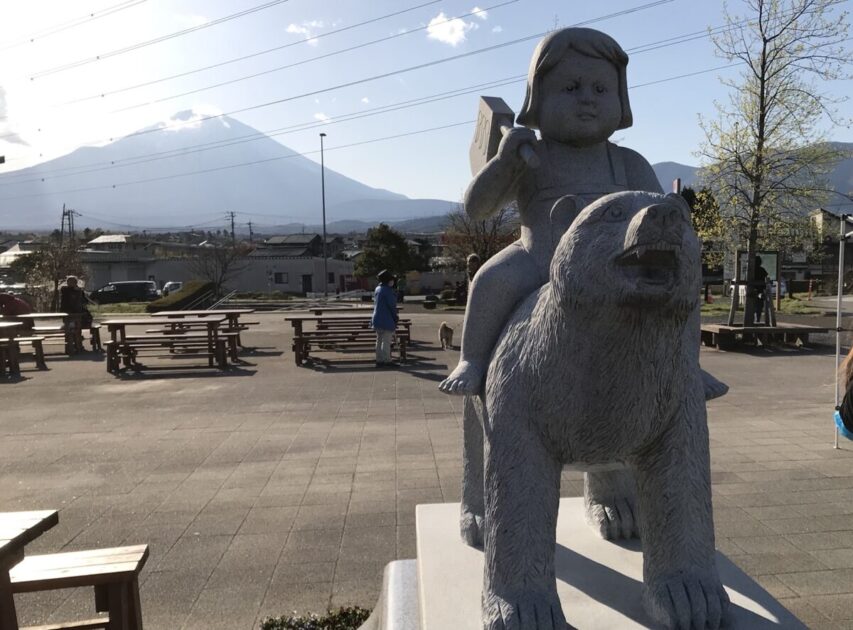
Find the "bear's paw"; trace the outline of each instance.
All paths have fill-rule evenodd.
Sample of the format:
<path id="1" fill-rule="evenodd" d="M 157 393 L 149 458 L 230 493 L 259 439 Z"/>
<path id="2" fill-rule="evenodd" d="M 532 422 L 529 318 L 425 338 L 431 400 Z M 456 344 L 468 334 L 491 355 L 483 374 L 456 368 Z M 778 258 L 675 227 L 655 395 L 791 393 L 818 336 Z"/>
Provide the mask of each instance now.
<path id="1" fill-rule="evenodd" d="M 654 581 L 645 587 L 644 604 L 646 610 L 655 621 L 670 629 L 677 630 L 716 630 L 722 626 L 726 619 L 729 606 L 729 598 L 719 579 L 714 572 L 696 572 L 688 571 Z"/>
<path id="2" fill-rule="evenodd" d="M 560 604 L 559 598 L 555 591 L 545 592 L 537 592 L 525 591 L 515 595 L 503 597 L 493 593 L 484 594 L 483 609 L 483 630 L 566 630 L 567 623 Z"/>

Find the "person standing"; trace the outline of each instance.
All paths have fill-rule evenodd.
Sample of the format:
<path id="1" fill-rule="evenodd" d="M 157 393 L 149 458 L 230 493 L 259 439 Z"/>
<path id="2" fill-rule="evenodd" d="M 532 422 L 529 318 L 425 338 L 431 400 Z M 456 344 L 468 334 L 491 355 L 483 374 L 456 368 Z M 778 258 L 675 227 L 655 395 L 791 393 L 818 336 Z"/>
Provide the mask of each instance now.
<path id="1" fill-rule="evenodd" d="M 377 337 L 376 344 L 376 367 L 381 367 L 392 365 L 391 356 L 391 346 L 398 319 L 396 294 L 394 288 L 397 277 L 387 269 L 381 271 L 377 276 L 379 283 L 374 292 L 374 309 L 371 321 L 371 326 L 376 332 Z"/>

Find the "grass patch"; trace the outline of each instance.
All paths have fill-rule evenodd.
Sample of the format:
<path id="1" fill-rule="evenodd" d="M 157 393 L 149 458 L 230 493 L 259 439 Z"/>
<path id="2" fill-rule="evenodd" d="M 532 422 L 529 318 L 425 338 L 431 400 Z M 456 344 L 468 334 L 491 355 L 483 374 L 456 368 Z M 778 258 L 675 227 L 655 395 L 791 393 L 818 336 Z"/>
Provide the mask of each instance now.
<path id="1" fill-rule="evenodd" d="M 814 305 L 804 299 L 784 297 L 781 301 L 779 310 L 777 312 L 784 315 L 822 315 L 825 309 Z M 712 304 L 703 303 L 701 309 L 702 315 L 709 316 L 715 316 L 728 315 L 730 308 L 730 298 L 725 298 L 719 295 Z M 743 304 L 737 311 L 743 312 Z"/>
<path id="2" fill-rule="evenodd" d="M 146 312 L 147 303 L 143 302 L 127 302 L 123 303 L 102 304 L 98 305 L 92 304 L 87 305 L 88 310 L 95 316 L 102 316 L 105 314 L 113 314 L 117 313 L 128 314 L 137 314 Z"/>
<path id="3" fill-rule="evenodd" d="M 261 620 L 261 630 L 357 630 L 369 617 L 371 611 L 358 607 L 343 607 L 335 611 L 330 611 L 326 614 L 321 616 L 311 614 L 296 617 L 292 616 L 272 617 Z"/>

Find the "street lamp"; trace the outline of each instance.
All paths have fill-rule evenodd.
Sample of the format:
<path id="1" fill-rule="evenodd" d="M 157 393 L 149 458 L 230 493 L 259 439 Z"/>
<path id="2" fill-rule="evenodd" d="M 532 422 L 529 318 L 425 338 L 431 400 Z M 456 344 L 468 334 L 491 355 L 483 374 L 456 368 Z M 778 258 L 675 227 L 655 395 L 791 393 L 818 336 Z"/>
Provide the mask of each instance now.
<path id="1" fill-rule="evenodd" d="M 324 174 L 324 143 L 323 139 L 326 137 L 326 133 L 320 133 L 321 157 L 321 186 L 322 208 L 322 213 L 323 231 L 322 229 L 323 243 L 324 273 L 323 284 L 325 298 L 328 299 L 328 265 L 327 250 L 326 227 L 325 189 Z"/>

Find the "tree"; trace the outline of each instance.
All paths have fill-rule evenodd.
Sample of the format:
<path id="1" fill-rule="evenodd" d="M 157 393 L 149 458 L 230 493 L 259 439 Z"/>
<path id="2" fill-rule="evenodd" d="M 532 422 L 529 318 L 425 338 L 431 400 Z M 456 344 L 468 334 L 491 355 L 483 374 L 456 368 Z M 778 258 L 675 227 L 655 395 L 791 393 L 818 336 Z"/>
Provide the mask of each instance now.
<path id="1" fill-rule="evenodd" d="M 61 242 L 58 238 L 52 238 L 36 250 L 24 256 L 18 257 L 11 265 L 11 271 L 13 276 L 27 285 L 27 289 L 36 301 L 35 307 L 41 310 L 57 311 L 59 303 L 59 283 L 69 275 L 84 276 L 84 269 L 75 243 L 68 240 Z"/>
<path id="2" fill-rule="evenodd" d="M 482 264 L 487 260 L 519 237 L 520 226 L 516 204 L 513 204 L 484 219 L 477 220 L 470 217 L 461 206 L 448 215 L 448 225 L 444 234 L 447 256 L 452 257 L 459 269 L 464 269 L 467 256 L 473 253 L 478 255 Z"/>
<path id="3" fill-rule="evenodd" d="M 693 227 L 702 244 L 702 262 L 709 268 L 718 268 L 723 264 L 729 244 L 727 238 L 729 234 L 726 223 L 719 206 L 710 190 L 703 188 L 697 193 L 691 187 L 686 187 L 680 192 L 691 209 L 691 218 Z"/>
<path id="4" fill-rule="evenodd" d="M 370 278 L 375 277 L 382 269 L 387 269 L 398 275 L 403 275 L 414 267 L 414 258 L 405 237 L 382 222 L 380 225 L 367 231 L 367 236 L 363 251 L 356 264 L 354 272 L 356 276 Z"/>
<path id="5" fill-rule="evenodd" d="M 190 259 L 190 269 L 200 278 L 213 284 L 215 295 L 221 297 L 223 286 L 246 268 L 245 256 L 252 251 L 251 247 L 244 243 L 239 243 L 233 246 L 205 246 L 199 247 L 195 256 Z"/>
<path id="6" fill-rule="evenodd" d="M 841 100 L 824 91 L 829 82 L 847 78 L 850 54 L 843 45 L 848 29 L 846 12 L 831 14 L 837 0 L 743 0 L 749 14 L 746 18 L 726 16 L 728 28 L 712 36 L 718 55 L 741 66 L 739 77 L 722 82 L 731 89 L 727 104 L 715 103 L 718 113 L 717 120 L 701 120 L 706 139 L 700 151 L 704 164 L 703 177 L 733 228 L 744 235 L 748 253 L 747 281 L 754 281 L 755 271 L 752 264 L 758 247 L 779 222 L 801 216 L 820 202 L 826 188 L 825 175 L 841 156 L 827 141 L 827 129 L 845 123 L 838 118 L 835 107 Z M 752 322 L 752 300 L 745 305 L 745 321 Z"/>

